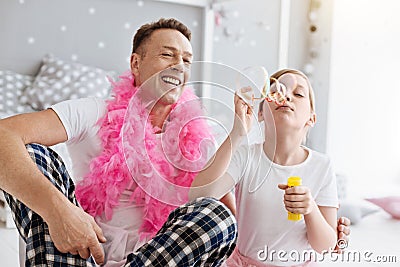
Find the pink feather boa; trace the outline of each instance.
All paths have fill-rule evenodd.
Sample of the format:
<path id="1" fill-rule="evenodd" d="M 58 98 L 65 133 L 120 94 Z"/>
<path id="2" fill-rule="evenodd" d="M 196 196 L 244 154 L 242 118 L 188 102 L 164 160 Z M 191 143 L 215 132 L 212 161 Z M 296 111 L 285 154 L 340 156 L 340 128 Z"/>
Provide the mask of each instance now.
<path id="1" fill-rule="evenodd" d="M 135 95 L 138 89 L 133 86 L 134 78 L 130 72 L 121 76 L 118 82 L 112 82 L 115 97 L 107 102 L 107 114 L 99 120 L 100 129 L 99 134 L 103 147 L 102 153 L 91 161 L 89 174 L 76 186 L 76 195 L 83 209 L 93 216 L 100 215 L 104 213 L 107 219 L 111 219 L 113 214 L 113 208 L 119 205 L 119 199 L 122 193 L 133 179 L 137 185 L 130 199 L 137 204 L 144 204 L 144 216 L 142 225 L 140 229 L 141 237 L 153 237 L 164 223 L 172 210 L 188 201 L 188 190 L 196 174 L 206 164 L 205 140 L 213 141 L 210 129 L 202 116 L 203 112 L 197 98 L 190 89 L 186 88 L 179 100 L 174 106 L 164 126 L 161 137 L 156 135 L 157 129 L 152 126 L 149 119 L 149 112 Z"/>

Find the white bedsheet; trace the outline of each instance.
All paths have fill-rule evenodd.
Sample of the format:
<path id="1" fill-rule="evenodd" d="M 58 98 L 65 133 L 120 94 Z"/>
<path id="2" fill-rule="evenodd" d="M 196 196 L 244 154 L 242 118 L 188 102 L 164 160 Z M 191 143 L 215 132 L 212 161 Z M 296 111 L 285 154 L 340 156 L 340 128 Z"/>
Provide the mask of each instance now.
<path id="1" fill-rule="evenodd" d="M 320 264 L 320 266 L 400 266 L 400 220 L 391 219 L 391 216 L 382 210 L 369 215 L 364 218 L 356 225 L 352 225 L 349 245 L 343 258 L 327 260 Z M 393 262 L 382 262 L 385 261 L 391 260 Z M 350 261 L 346 259 L 350 257 Z"/>

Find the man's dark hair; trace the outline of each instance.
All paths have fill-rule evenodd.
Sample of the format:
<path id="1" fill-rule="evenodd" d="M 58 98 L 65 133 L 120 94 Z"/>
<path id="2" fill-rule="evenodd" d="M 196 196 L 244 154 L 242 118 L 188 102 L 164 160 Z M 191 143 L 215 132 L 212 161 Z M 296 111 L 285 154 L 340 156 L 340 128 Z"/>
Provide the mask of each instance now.
<path id="1" fill-rule="evenodd" d="M 132 53 L 143 54 L 144 51 L 140 51 L 141 46 L 151 35 L 155 30 L 162 29 L 173 29 L 181 32 L 190 42 L 191 38 L 191 32 L 184 24 L 177 20 L 173 18 L 166 19 L 162 18 L 160 20 L 151 23 L 145 24 L 138 29 L 134 37 L 133 42 Z"/>

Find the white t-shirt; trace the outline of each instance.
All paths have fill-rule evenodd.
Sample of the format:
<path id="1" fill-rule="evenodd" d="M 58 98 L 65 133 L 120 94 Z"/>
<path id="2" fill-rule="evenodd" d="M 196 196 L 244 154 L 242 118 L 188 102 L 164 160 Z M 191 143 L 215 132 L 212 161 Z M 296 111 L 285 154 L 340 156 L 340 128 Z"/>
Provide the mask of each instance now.
<path id="1" fill-rule="evenodd" d="M 278 188 L 278 184 L 287 184 L 287 178 L 291 176 L 298 176 L 302 178 L 302 184 L 308 187 L 318 206 L 338 207 L 336 180 L 330 161 L 325 155 L 305 148 L 308 152 L 308 158 L 300 164 L 291 166 L 281 166 L 270 161 L 263 151 L 263 144 L 254 144 L 249 146 L 245 145 L 240 146 L 233 156 L 227 172 L 234 180 L 236 184 L 235 192 L 236 196 L 238 228 L 239 230 L 237 247 L 242 255 L 257 260 L 260 256 L 261 262 L 280 266 L 299 264 L 304 261 L 301 256 L 298 261 L 293 250 L 301 253 L 312 249 L 307 239 L 304 219 L 296 222 L 287 220 L 287 211 L 284 206 L 283 201 L 284 191 Z M 278 259 L 278 253 L 284 250 Z M 292 261 L 293 257 L 297 260 Z"/>
<path id="2" fill-rule="evenodd" d="M 89 164 L 93 158 L 99 155 L 102 149 L 101 141 L 98 135 L 99 127 L 96 123 L 106 112 L 106 104 L 105 100 L 97 98 L 83 98 L 85 99 L 70 100 L 56 104 L 51 107 L 57 114 L 65 128 L 68 138 L 66 144 L 71 157 L 73 176 L 76 182 L 81 181 L 84 176 L 89 172 Z M 134 251 L 147 241 L 139 241 L 138 236 L 138 230 L 143 221 L 143 205 L 135 205 L 129 202 L 129 198 L 135 186 L 133 180 L 121 196 L 119 205 L 113 209 L 113 215 L 112 219 L 108 221 L 102 216 L 98 216 L 94 219 L 102 229 L 107 241 L 103 246 L 106 256 L 105 266 L 112 266 L 119 267 L 124 265 L 128 254 Z"/>

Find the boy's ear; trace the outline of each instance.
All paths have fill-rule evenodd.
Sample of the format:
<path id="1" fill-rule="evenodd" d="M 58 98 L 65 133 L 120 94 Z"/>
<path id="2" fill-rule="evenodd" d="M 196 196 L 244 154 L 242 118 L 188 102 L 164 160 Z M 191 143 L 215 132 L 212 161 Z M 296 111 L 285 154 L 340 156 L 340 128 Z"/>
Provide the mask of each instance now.
<path id="1" fill-rule="evenodd" d="M 140 55 L 136 53 L 132 53 L 131 56 L 130 61 L 130 65 L 132 74 L 136 77 L 138 77 L 139 73 L 140 57 Z"/>
<path id="2" fill-rule="evenodd" d="M 263 101 L 261 101 L 258 107 L 258 111 L 257 116 L 258 118 L 258 122 L 260 122 L 264 120 L 263 115 L 263 106 L 265 103 L 264 99 Z"/>
<path id="3" fill-rule="evenodd" d="M 306 124 L 311 127 L 313 127 L 315 125 L 316 121 L 316 114 L 314 113 L 312 113 L 309 120 L 308 120 Z"/>
<path id="4" fill-rule="evenodd" d="M 264 120 L 263 115 L 262 108 L 259 108 L 257 115 L 258 119 L 258 122 L 260 122 Z"/>

